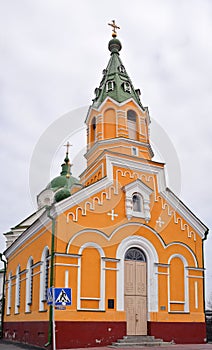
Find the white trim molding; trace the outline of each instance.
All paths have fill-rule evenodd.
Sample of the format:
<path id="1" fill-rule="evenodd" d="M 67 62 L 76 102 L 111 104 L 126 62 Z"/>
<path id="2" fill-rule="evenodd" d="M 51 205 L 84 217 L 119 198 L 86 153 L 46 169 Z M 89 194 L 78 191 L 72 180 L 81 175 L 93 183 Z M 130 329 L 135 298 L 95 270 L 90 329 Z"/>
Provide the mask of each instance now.
<path id="1" fill-rule="evenodd" d="M 25 313 L 27 313 L 31 312 L 32 299 L 33 289 L 32 291 L 33 285 L 33 273 L 32 268 L 33 264 L 33 260 L 32 256 L 30 256 L 27 263 L 26 283 L 26 287 L 25 302 Z"/>
<path id="2" fill-rule="evenodd" d="M 148 306 L 148 313 L 153 312 L 158 312 L 158 284 L 157 267 L 156 263 L 158 263 L 158 255 L 156 250 L 152 243 L 145 238 L 140 236 L 131 236 L 126 238 L 119 244 L 116 255 L 116 258 L 120 260 L 118 264 L 117 263 L 118 268 L 117 275 L 117 311 L 124 311 L 124 260 L 125 254 L 128 249 L 132 247 L 137 247 L 141 249 L 145 253 L 147 260 L 147 274 Z"/>
<path id="3" fill-rule="evenodd" d="M 48 271 L 49 259 L 48 261 L 49 254 L 49 250 L 48 246 L 45 246 L 42 252 L 41 262 L 40 267 L 40 282 L 39 301 L 39 311 L 44 311 L 45 309 L 45 303 L 47 295 L 46 294 L 47 290 L 46 292 L 47 283 Z"/>
<path id="4" fill-rule="evenodd" d="M 170 295 L 170 267 L 169 265 L 168 284 L 168 312 L 170 312 L 172 313 L 173 311 L 171 311 L 170 307 L 172 303 L 183 303 L 184 305 L 184 310 L 182 311 L 174 311 L 176 313 L 188 313 L 189 311 L 189 286 L 188 275 L 188 271 L 187 266 L 188 268 L 188 263 L 186 259 L 183 255 L 179 254 L 174 254 L 169 257 L 168 264 L 170 265 L 172 259 L 175 258 L 179 258 L 182 262 L 184 266 L 184 301 L 179 302 L 173 301 L 171 300 Z"/>
<path id="5" fill-rule="evenodd" d="M 16 269 L 16 276 L 15 293 L 15 314 L 18 314 L 19 313 L 20 303 L 20 288 L 21 290 L 20 285 L 21 282 L 20 277 L 20 264 L 19 264 Z"/>
<path id="6" fill-rule="evenodd" d="M 8 276 L 7 287 L 7 308 L 6 315 L 10 315 L 11 311 L 11 307 L 12 295 L 12 272 L 10 272 Z"/>
<path id="7" fill-rule="evenodd" d="M 81 246 L 79 250 L 78 265 L 79 266 L 78 271 L 77 292 L 77 310 L 90 310 L 94 311 L 93 309 L 89 309 L 81 308 L 81 300 L 84 300 L 85 298 L 81 296 L 81 259 L 82 253 L 85 248 L 91 247 L 97 249 L 99 253 L 101 258 L 100 267 L 100 298 L 95 298 L 95 300 L 99 299 L 99 308 L 94 310 L 97 311 L 104 311 L 105 309 L 105 259 L 104 261 L 105 255 L 103 249 L 97 244 L 93 242 L 87 242 L 82 246 Z M 91 298 L 87 297 L 86 296 L 86 300 L 91 300 Z M 92 300 L 94 300 L 93 297 Z"/>
<path id="8" fill-rule="evenodd" d="M 151 217 L 150 210 L 150 194 L 154 191 L 146 185 L 139 179 L 138 179 L 123 187 L 123 189 L 125 193 L 125 207 L 127 219 L 129 220 L 133 217 L 131 216 L 137 217 L 144 218 L 147 223 L 148 223 Z M 142 206 L 141 211 L 138 212 L 133 210 L 133 194 L 136 194 L 135 193 L 140 195 L 142 199 Z"/>
<path id="9" fill-rule="evenodd" d="M 149 117 L 149 115 L 147 107 L 142 107 L 136 103 L 136 101 L 131 97 L 128 99 L 124 101 L 119 103 L 120 102 L 115 101 L 114 99 L 110 97 L 106 97 L 106 98 L 96 109 L 94 106 L 90 106 L 88 110 L 87 115 L 85 121 L 86 124 L 88 120 L 92 111 L 93 110 L 98 112 L 102 110 L 107 103 L 109 101 L 110 101 L 116 106 L 121 107 L 130 102 L 134 102 L 132 103 L 143 113 L 147 112 L 147 116 Z M 104 111 L 103 112 L 104 114 Z"/>

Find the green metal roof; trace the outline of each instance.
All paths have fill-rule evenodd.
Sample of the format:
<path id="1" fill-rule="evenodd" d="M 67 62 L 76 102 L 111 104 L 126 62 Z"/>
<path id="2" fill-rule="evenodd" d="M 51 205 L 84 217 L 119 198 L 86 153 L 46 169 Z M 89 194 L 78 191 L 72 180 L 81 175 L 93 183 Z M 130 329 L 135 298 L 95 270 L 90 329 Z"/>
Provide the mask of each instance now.
<path id="1" fill-rule="evenodd" d="M 65 162 L 61 165 L 62 169 L 60 176 L 55 177 L 47 186 L 46 189 L 52 189 L 55 193 L 56 191 L 55 198 L 56 202 L 58 202 L 70 196 L 71 195 L 70 191 L 72 187 L 72 186 L 76 185 L 80 185 L 80 184 L 79 180 L 72 176 L 70 160 L 69 159 L 68 154 L 67 152 L 64 161 Z"/>
<path id="2" fill-rule="evenodd" d="M 56 191 L 60 188 L 64 188 L 71 189 L 71 187 L 75 184 L 79 184 L 79 180 L 72 176 L 68 177 L 65 175 L 61 175 L 57 177 L 56 177 L 48 184 L 47 189 L 50 188 L 54 191 Z"/>
<path id="3" fill-rule="evenodd" d="M 139 97 L 140 93 L 139 89 L 135 90 L 133 86 L 132 82 L 126 71 L 124 66 L 120 58 L 119 53 L 122 47 L 121 43 L 116 37 L 110 40 L 108 47 L 110 52 L 111 52 L 111 56 L 107 67 L 103 72 L 103 77 L 99 87 L 95 89 L 96 96 L 93 101 L 93 107 L 98 108 L 104 100 L 108 97 L 110 97 L 116 101 L 120 103 L 131 98 L 138 104 L 143 108 Z"/>

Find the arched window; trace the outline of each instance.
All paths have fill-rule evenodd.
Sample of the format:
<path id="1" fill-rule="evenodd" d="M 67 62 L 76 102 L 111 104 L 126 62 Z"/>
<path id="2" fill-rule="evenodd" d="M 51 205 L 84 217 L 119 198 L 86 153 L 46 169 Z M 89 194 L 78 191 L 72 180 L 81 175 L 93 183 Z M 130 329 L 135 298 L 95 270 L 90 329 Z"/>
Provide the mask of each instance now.
<path id="1" fill-rule="evenodd" d="M 131 84 L 128 82 L 124 82 L 123 84 L 123 88 L 125 92 L 131 93 Z"/>
<path id="2" fill-rule="evenodd" d="M 128 130 L 128 134 L 129 138 L 136 140 L 137 138 L 137 129 L 136 122 L 137 116 L 135 112 L 136 111 L 130 110 L 128 110 L 127 113 L 127 118 Z"/>
<path id="3" fill-rule="evenodd" d="M 25 312 L 30 312 L 30 307 L 32 303 L 33 284 L 33 261 L 32 257 L 30 257 L 27 264 L 26 281 L 26 299 Z"/>
<path id="4" fill-rule="evenodd" d="M 48 247 L 45 247 L 43 251 L 41 259 L 40 278 L 40 294 L 39 311 L 44 311 L 45 306 L 45 302 L 47 301 L 48 280 L 49 280 L 49 251 Z"/>
<path id="5" fill-rule="evenodd" d="M 121 64 L 118 68 L 119 72 L 121 73 L 125 73 L 126 71 L 125 72 L 125 67 L 122 65 Z"/>
<path id="6" fill-rule="evenodd" d="M 19 264 L 16 270 L 16 279 L 15 296 L 15 314 L 18 314 L 19 313 L 20 301 L 20 266 Z"/>
<path id="7" fill-rule="evenodd" d="M 105 111 L 103 116 L 104 120 L 104 139 L 108 139 L 115 138 L 116 136 L 116 113 L 114 109 L 110 108 Z"/>
<path id="8" fill-rule="evenodd" d="M 146 258 L 144 253 L 138 248 L 137 247 L 133 247 L 128 249 L 125 255 L 125 260 L 141 261 L 146 262 Z"/>
<path id="9" fill-rule="evenodd" d="M 135 112 L 136 111 L 130 110 L 128 110 L 127 113 L 127 119 L 133 122 L 136 122 L 136 116 L 137 116 Z"/>
<path id="10" fill-rule="evenodd" d="M 113 91 L 115 86 L 115 82 L 112 80 L 108 81 L 107 80 L 106 87 L 106 92 Z"/>
<path id="11" fill-rule="evenodd" d="M 11 311 L 11 307 L 12 291 L 12 273 L 10 272 L 8 277 L 7 286 L 7 315 L 10 315 Z"/>
<path id="12" fill-rule="evenodd" d="M 132 197 L 132 201 L 133 211 L 136 212 L 142 212 L 143 210 L 143 200 L 141 195 L 137 193 L 134 193 Z"/>
<path id="13" fill-rule="evenodd" d="M 151 217 L 150 208 L 150 196 L 152 192 L 152 189 L 145 185 L 141 180 L 137 179 L 123 187 L 123 191 L 125 192 L 125 201 L 126 215 L 129 221 L 132 217 L 132 216 L 141 218 L 145 219 L 146 222 L 150 222 L 149 221 Z"/>
<path id="14" fill-rule="evenodd" d="M 91 122 L 91 126 L 90 133 L 91 137 L 90 139 L 91 143 L 94 143 L 96 140 L 96 117 L 93 117 L 92 121 Z"/>

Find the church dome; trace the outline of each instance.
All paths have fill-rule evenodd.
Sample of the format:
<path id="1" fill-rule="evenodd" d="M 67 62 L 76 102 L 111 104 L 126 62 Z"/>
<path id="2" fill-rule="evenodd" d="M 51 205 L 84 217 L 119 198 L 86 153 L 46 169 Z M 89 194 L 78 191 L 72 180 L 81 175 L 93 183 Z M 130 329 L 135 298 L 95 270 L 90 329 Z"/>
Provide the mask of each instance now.
<path id="1" fill-rule="evenodd" d="M 80 184 L 79 180 L 72 176 L 71 170 L 71 166 L 68 154 L 69 143 L 67 143 L 67 149 L 66 156 L 64 160 L 64 163 L 61 165 L 62 169 L 60 176 L 55 177 L 47 186 L 46 189 L 50 189 L 55 193 L 54 197 L 55 197 L 56 202 L 59 202 L 61 200 L 66 198 L 71 195 L 71 190 L 73 186 L 79 186 Z"/>
<path id="2" fill-rule="evenodd" d="M 59 202 L 64 199 L 69 197 L 71 194 L 70 195 L 70 190 L 67 189 L 69 188 L 64 188 L 56 192 L 54 197 L 56 202 Z"/>
<path id="3" fill-rule="evenodd" d="M 70 174 L 65 174 L 67 175 L 61 175 L 56 177 L 47 185 L 47 189 L 51 189 L 54 191 L 60 190 L 58 189 L 65 187 L 63 188 L 71 189 L 72 186 L 76 184 L 80 184 L 79 180 L 74 177 Z M 67 176 L 68 175 L 70 176 Z"/>
<path id="4" fill-rule="evenodd" d="M 62 169 L 60 176 L 55 177 L 47 186 L 46 189 L 50 189 L 51 190 L 55 193 L 54 196 L 55 201 L 58 202 L 62 200 L 71 196 L 72 188 L 76 186 L 81 186 L 79 180 L 72 176 L 71 170 L 71 166 L 70 161 L 68 156 L 68 152 L 69 142 L 67 145 L 67 149 L 66 156 L 64 160 L 64 163 L 61 165 Z"/>
<path id="5" fill-rule="evenodd" d="M 82 188 L 82 186 L 77 178 L 73 177 L 71 171 L 71 166 L 68 154 L 69 143 L 67 143 L 67 149 L 66 156 L 64 160 L 64 163 L 61 165 L 62 169 L 60 175 L 51 180 L 49 184 L 46 186 L 45 190 L 41 192 L 38 196 L 38 206 L 40 207 L 44 206 L 47 200 L 51 205 L 54 201 L 57 202 L 69 197 L 72 194 L 78 190 Z"/>

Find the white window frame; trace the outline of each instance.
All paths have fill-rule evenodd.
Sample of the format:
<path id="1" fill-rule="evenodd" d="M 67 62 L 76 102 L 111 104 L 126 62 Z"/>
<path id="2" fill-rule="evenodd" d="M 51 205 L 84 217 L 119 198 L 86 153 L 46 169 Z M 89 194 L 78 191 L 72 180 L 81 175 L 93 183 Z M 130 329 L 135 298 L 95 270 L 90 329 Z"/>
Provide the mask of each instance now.
<path id="1" fill-rule="evenodd" d="M 17 267 L 16 272 L 16 279 L 15 296 L 15 314 L 18 314 L 19 313 L 20 303 L 20 263 Z"/>
<path id="2" fill-rule="evenodd" d="M 32 287 L 33 273 L 33 260 L 31 256 L 28 260 L 27 266 L 26 277 L 26 295 L 25 312 L 27 313 L 31 312 L 32 297 L 33 289 L 32 291 L 33 285 Z"/>
<path id="3" fill-rule="evenodd" d="M 139 179 L 138 179 L 133 182 L 125 186 L 124 187 L 123 189 L 125 193 L 125 205 L 126 215 L 129 221 L 132 217 L 136 217 L 143 218 L 148 223 L 151 217 L 150 210 L 150 196 L 153 191 L 153 190 L 146 185 Z M 132 200 L 133 196 L 135 193 L 140 194 L 143 199 L 143 209 L 141 212 L 135 211 L 133 211 L 133 205 Z"/>
<path id="4" fill-rule="evenodd" d="M 131 154 L 134 156 L 138 156 L 138 148 L 136 147 L 132 147 L 131 150 Z"/>
<path id="5" fill-rule="evenodd" d="M 133 213 L 134 213 L 139 215 L 141 212 L 143 216 L 144 210 L 144 202 L 143 198 L 141 194 L 137 192 L 136 192 L 132 194 L 132 199 Z M 139 208 L 139 210 L 135 210 L 135 207 L 133 201 L 134 196 L 138 196 L 137 197 L 139 201 L 140 210 Z"/>
<path id="6" fill-rule="evenodd" d="M 169 266 L 168 281 L 168 312 L 171 313 L 189 313 L 189 286 L 188 271 L 187 266 L 188 268 L 188 263 L 185 257 L 180 254 L 174 254 L 172 255 L 171 255 L 168 261 Z M 179 258 L 182 262 L 184 266 L 184 300 L 182 301 L 174 301 L 170 299 L 171 290 L 170 281 L 170 268 L 171 260 L 174 258 Z M 171 304 L 175 304 L 173 303 L 177 304 L 182 303 L 184 306 L 184 310 L 182 311 L 171 311 Z"/>
<path id="7" fill-rule="evenodd" d="M 119 72 L 121 73 L 125 73 L 126 71 L 124 66 L 122 65 L 121 64 L 118 68 Z"/>
<path id="8" fill-rule="evenodd" d="M 93 131 L 92 130 L 94 137 L 95 138 L 91 141 L 96 142 L 97 140 L 97 118 L 94 116 L 92 119 L 91 123 L 91 127 Z"/>
<path id="9" fill-rule="evenodd" d="M 78 267 L 79 265 L 78 272 L 78 282 L 77 301 L 77 310 L 100 311 L 105 311 L 105 259 L 104 261 L 105 255 L 103 249 L 97 244 L 93 242 L 87 242 L 80 248 L 79 253 L 80 257 L 78 259 Z M 100 255 L 101 260 L 100 271 L 100 298 L 82 298 L 81 295 L 81 257 L 84 249 L 89 247 L 97 249 Z M 98 300 L 99 302 L 99 308 L 97 309 L 81 308 L 81 301 L 84 300 Z"/>
<path id="10" fill-rule="evenodd" d="M 124 91 L 130 93 L 131 93 L 132 89 L 130 82 L 124 82 L 123 85 Z"/>
<path id="11" fill-rule="evenodd" d="M 12 272 L 10 272 L 8 276 L 7 297 L 7 313 L 5 314 L 10 315 L 11 313 L 11 308 L 12 292 Z"/>
<path id="12" fill-rule="evenodd" d="M 106 87 L 106 92 L 113 91 L 115 87 L 115 82 L 113 80 L 109 80 L 108 82 L 107 80 Z"/>
<path id="13" fill-rule="evenodd" d="M 40 286 L 39 305 L 39 311 L 43 311 L 45 310 L 46 294 L 46 281 L 48 270 L 48 266 L 47 262 L 49 254 L 49 249 L 47 245 L 43 250 L 41 259 L 40 274 Z"/>
<path id="14" fill-rule="evenodd" d="M 137 113 L 133 110 L 131 109 L 127 111 L 127 120 L 128 136 L 129 138 L 135 140 L 137 139 L 137 117 L 138 119 Z M 132 112 L 133 112 L 133 118 L 132 120 L 132 115 L 129 114 Z"/>

